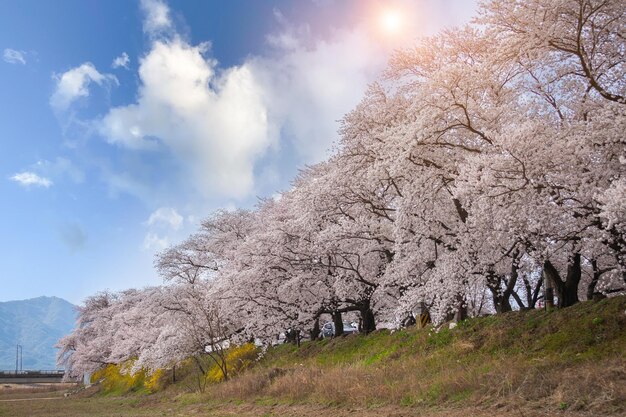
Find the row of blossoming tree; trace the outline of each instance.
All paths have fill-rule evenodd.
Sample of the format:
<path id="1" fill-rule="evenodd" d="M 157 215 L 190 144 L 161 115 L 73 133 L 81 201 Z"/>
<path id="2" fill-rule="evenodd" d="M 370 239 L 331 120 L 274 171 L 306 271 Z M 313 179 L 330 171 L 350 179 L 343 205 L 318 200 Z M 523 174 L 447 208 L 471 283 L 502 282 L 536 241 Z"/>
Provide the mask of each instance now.
<path id="1" fill-rule="evenodd" d="M 166 283 L 161 287 L 98 294 L 86 300 L 75 331 L 60 341 L 60 361 L 74 373 L 90 372 L 106 364 L 134 360 L 134 368 L 155 369 L 208 354 L 228 378 L 223 351 L 229 343 L 252 339 L 268 341 L 280 333 L 318 335 L 321 316 L 334 321 L 337 334 L 347 313 L 358 317 L 363 334 L 375 330 L 378 322 L 396 323 L 419 308 L 428 311 L 435 322 L 472 315 L 549 306 L 566 307 L 585 299 L 623 293 L 626 286 L 626 117 L 625 8 L 621 0 L 493 0 L 482 3 L 477 21 L 463 28 L 443 32 L 393 56 L 382 80 L 371 86 L 360 104 L 343 119 L 337 151 L 326 161 L 304 169 L 281 197 L 261 201 L 255 210 L 219 211 L 210 216 L 193 236 L 159 254 L 154 264 Z"/>

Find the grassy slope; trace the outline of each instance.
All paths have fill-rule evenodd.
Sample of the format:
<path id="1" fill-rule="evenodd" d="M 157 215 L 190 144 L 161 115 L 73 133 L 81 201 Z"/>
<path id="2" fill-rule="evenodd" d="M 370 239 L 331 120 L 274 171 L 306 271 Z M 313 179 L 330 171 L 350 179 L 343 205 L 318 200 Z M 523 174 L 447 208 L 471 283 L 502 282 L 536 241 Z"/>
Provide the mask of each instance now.
<path id="1" fill-rule="evenodd" d="M 382 331 L 366 336 L 360 335 L 304 344 L 299 348 L 289 345 L 272 348 L 255 367 L 228 382 L 209 386 L 204 394 L 184 393 L 184 381 L 154 395 L 103 396 L 17 403 L 0 402 L 0 416 L 81 416 L 85 415 L 102 416 L 192 415 L 213 416 L 360 416 L 364 417 L 424 415 L 445 417 L 566 415 L 575 416 L 626 415 L 626 296 L 598 302 L 586 302 L 564 310 L 517 312 L 466 321 L 453 330 L 412 329 L 395 332 Z"/>
<path id="2" fill-rule="evenodd" d="M 626 414 L 626 296 L 598 302 L 586 302 L 564 310 L 517 312 L 468 320 L 452 330 L 412 329 L 395 332 L 382 331 L 366 336 L 351 336 L 328 341 L 308 343 L 299 348 L 289 345 L 271 349 L 256 368 L 227 383 L 210 387 L 208 395 L 216 400 L 253 401 L 263 404 L 284 403 L 309 403 L 345 406 L 365 406 L 398 405 L 416 408 L 480 406 L 500 408 L 516 408 L 520 403 L 546 410 L 578 410 L 604 414 Z"/>

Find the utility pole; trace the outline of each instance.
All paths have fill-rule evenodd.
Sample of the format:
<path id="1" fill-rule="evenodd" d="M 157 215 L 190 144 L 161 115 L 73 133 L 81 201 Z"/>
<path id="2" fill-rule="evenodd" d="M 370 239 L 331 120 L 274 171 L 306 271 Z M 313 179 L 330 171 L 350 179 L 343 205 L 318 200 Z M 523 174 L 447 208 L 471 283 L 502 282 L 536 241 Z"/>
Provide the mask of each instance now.
<path id="1" fill-rule="evenodd" d="M 16 347 L 16 369 L 15 371 L 16 375 L 20 372 L 22 371 L 22 359 L 23 353 L 21 344 L 17 344 Z"/>
<path id="2" fill-rule="evenodd" d="M 546 272 L 544 267 L 543 275 L 544 283 L 544 301 L 545 307 L 544 305 L 545 310 L 550 310 L 554 309 L 554 289 L 552 280 Z"/>

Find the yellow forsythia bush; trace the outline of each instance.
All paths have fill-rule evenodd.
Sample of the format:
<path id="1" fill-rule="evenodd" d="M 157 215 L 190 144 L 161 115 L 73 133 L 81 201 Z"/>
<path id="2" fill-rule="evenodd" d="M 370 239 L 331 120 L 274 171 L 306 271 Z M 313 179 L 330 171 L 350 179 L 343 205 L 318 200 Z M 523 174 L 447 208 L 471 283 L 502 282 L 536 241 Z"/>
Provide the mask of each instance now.
<path id="1" fill-rule="evenodd" d="M 258 354 L 257 349 L 253 343 L 249 343 L 242 345 L 229 348 L 226 354 L 226 361 L 229 377 L 234 376 L 248 368 L 256 359 Z M 223 379 L 223 375 L 220 369 L 217 365 L 214 365 L 207 374 L 207 380 L 210 382 L 221 382 Z"/>
<path id="2" fill-rule="evenodd" d="M 151 393 L 156 392 L 164 388 L 166 384 L 167 377 L 166 372 L 162 369 L 158 369 L 150 375 L 147 378 L 144 383 L 145 386 Z"/>
<path id="3" fill-rule="evenodd" d="M 149 374 L 144 370 L 131 374 L 130 370 L 134 363 L 134 359 L 118 365 L 111 364 L 93 373 L 91 377 L 91 382 L 94 383 L 100 381 L 104 393 L 109 394 L 123 394 L 128 392 L 146 390 L 150 392 L 155 392 L 164 387 L 166 378 L 165 372 L 161 369 Z"/>

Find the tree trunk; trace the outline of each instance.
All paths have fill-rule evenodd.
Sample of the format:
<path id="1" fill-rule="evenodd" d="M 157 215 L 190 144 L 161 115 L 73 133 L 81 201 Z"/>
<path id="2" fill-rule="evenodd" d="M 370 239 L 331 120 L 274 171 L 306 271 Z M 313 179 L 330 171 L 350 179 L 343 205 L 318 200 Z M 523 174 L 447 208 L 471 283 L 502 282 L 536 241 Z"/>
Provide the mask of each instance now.
<path id="1" fill-rule="evenodd" d="M 511 293 L 507 293 L 505 290 L 505 292 L 501 298 L 501 302 L 499 311 L 496 312 L 500 313 L 503 313 L 512 311 L 512 309 L 509 298 Z"/>
<path id="2" fill-rule="evenodd" d="M 426 306 L 425 303 L 421 302 L 420 305 L 419 323 L 418 321 L 419 328 L 423 328 L 427 326 L 431 322 L 431 318 L 429 312 L 429 311 Z"/>
<path id="3" fill-rule="evenodd" d="M 578 288 L 581 278 L 581 255 L 576 253 L 569 258 L 567 270 L 567 275 L 565 281 L 561 280 L 559 273 L 549 260 L 544 261 L 544 275 L 546 278 L 546 307 L 549 307 L 548 290 L 548 285 L 554 285 L 558 299 L 558 307 L 562 308 L 574 305 L 579 302 L 578 293 Z"/>
<path id="4" fill-rule="evenodd" d="M 592 259 L 591 262 L 592 267 L 593 275 L 592 279 L 588 285 L 587 290 L 587 300 L 592 300 L 594 296 L 596 286 L 599 281 L 601 274 L 596 259 Z"/>
<path id="5" fill-rule="evenodd" d="M 286 342 L 298 345 L 299 347 L 300 331 L 301 330 L 295 329 L 291 329 L 291 328 L 286 331 L 285 332 L 285 338 Z"/>
<path id="6" fill-rule="evenodd" d="M 515 291 L 515 287 L 517 283 L 519 275 L 518 273 L 519 267 L 519 263 L 518 252 L 516 251 L 513 256 L 511 267 L 511 271 L 509 279 L 505 280 L 506 288 L 503 294 L 503 299 L 502 312 L 513 311 L 510 302 L 510 297 L 513 295 L 519 305 L 519 309 L 524 307 L 520 300 Z"/>
<path id="7" fill-rule="evenodd" d="M 376 330 L 375 316 L 373 312 L 369 306 L 369 301 L 366 307 L 360 310 L 361 320 L 361 327 L 360 331 L 366 334 L 370 333 Z"/>
<path id="8" fill-rule="evenodd" d="M 575 253 L 570 259 L 567 271 L 566 279 L 562 286 L 556 287 L 559 291 L 558 295 L 559 297 L 559 307 L 566 307 L 571 306 L 579 302 L 578 289 L 582 274 L 581 267 L 581 256 L 579 253 Z"/>
<path id="9" fill-rule="evenodd" d="M 319 338 L 320 330 L 320 326 L 319 317 L 317 317 L 314 322 L 313 327 L 309 332 L 311 340 L 313 341 L 318 339 Z"/>
<path id="10" fill-rule="evenodd" d="M 529 303 L 528 308 L 530 309 L 534 309 L 540 297 L 540 292 L 544 282 L 541 278 L 537 283 L 532 293 L 532 295 L 529 299 Z"/>
<path id="11" fill-rule="evenodd" d="M 468 315 L 467 307 L 465 303 L 465 301 L 462 295 L 457 296 L 458 301 L 456 313 L 454 319 L 457 323 L 467 319 Z"/>
<path id="12" fill-rule="evenodd" d="M 512 308 L 510 300 L 512 294 L 521 308 L 525 307 L 524 306 L 518 296 L 514 293 L 518 278 L 518 271 L 519 267 L 518 252 L 516 250 L 512 256 L 511 273 L 508 281 L 506 277 L 497 275 L 491 270 L 488 271 L 487 276 L 487 286 L 491 292 L 496 313 L 502 313 L 512 311 Z M 500 287 L 504 284 L 504 288 Z"/>
<path id="13" fill-rule="evenodd" d="M 343 335 L 343 323 L 342 314 L 339 312 L 335 312 L 331 314 L 334 326 L 334 336 L 337 337 Z"/>
<path id="14" fill-rule="evenodd" d="M 615 226 L 609 230 L 612 238 L 607 242 L 609 247 L 613 251 L 616 261 L 620 267 L 622 275 L 622 279 L 626 284 L 626 254 L 624 250 L 626 247 L 626 241 L 623 234 L 618 232 Z"/>
<path id="15" fill-rule="evenodd" d="M 196 376 L 196 380 L 198 388 L 198 392 L 204 392 L 207 380 L 206 375 L 207 370 L 205 370 L 205 369 L 197 355 L 193 355 L 193 358 L 195 362 L 197 367 Z"/>
<path id="16" fill-rule="evenodd" d="M 492 295 L 492 299 L 496 313 L 502 313 L 511 311 L 512 309 L 509 299 L 512 293 L 506 289 L 504 290 L 501 289 L 502 279 L 501 277 L 497 276 L 493 273 L 489 273 L 491 274 L 487 281 L 487 285 Z"/>
<path id="17" fill-rule="evenodd" d="M 487 287 L 490 291 L 492 296 L 492 301 L 497 314 L 500 312 L 501 300 L 500 281 L 500 277 L 496 275 L 492 270 L 488 270 L 486 279 Z"/>
<path id="18" fill-rule="evenodd" d="M 543 274 L 545 283 L 544 284 L 544 296 L 545 308 L 548 309 L 554 308 L 554 286 L 558 280 L 560 283 L 560 278 L 558 272 L 548 259 L 544 263 Z"/>

